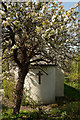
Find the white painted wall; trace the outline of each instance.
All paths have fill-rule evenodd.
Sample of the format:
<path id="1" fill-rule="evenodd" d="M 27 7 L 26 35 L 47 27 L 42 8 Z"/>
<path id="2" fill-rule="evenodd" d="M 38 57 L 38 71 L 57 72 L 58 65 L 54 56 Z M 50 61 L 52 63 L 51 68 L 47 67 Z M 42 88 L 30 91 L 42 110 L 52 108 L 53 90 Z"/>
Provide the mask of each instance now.
<path id="1" fill-rule="evenodd" d="M 64 75 L 61 71 L 57 66 L 50 66 L 52 65 L 47 66 L 49 65 L 45 66 L 44 65 L 40 67 L 42 68 L 40 69 L 39 70 L 39 66 L 36 66 L 36 70 L 34 67 L 34 69 L 30 69 L 30 70 L 25 79 L 25 83 L 24 86 L 26 90 L 27 88 L 27 90 L 26 94 L 30 96 L 31 100 L 36 101 L 41 101 L 38 103 L 45 104 L 54 103 L 55 101 L 55 97 L 58 96 L 64 96 Z M 41 72 L 42 73 L 44 74 L 41 77 L 41 84 L 39 84 L 39 76 L 37 76 L 37 74 L 40 70 Z M 18 69 L 16 69 L 15 72 L 15 77 L 17 80 L 18 76 Z M 48 73 L 48 75 L 45 74 Z M 43 70 L 45 71 L 42 71 Z"/>
<path id="2" fill-rule="evenodd" d="M 37 65 L 37 69 L 31 69 L 27 75 L 25 81 L 24 87 L 27 88 L 28 92 L 28 94 L 31 96 L 29 97 L 35 101 L 40 101 L 40 103 L 45 104 L 54 103 L 55 99 L 55 96 L 63 96 L 64 94 L 64 77 L 62 72 L 58 69 L 57 70 L 57 66 L 41 66 L 42 69 L 48 73 L 48 75 L 46 75 L 42 70 L 41 71 Z M 43 75 L 41 77 L 41 84 L 39 84 L 39 76 L 38 78 L 37 74 L 40 70 L 42 74 L 43 72 Z"/>
<path id="3" fill-rule="evenodd" d="M 34 100 L 39 101 L 43 104 L 45 103 L 46 104 L 53 103 L 55 100 L 55 68 L 51 66 L 44 66 L 41 68 L 45 70 L 43 71 L 47 71 L 45 72 L 49 74 L 47 75 L 42 71 L 39 69 L 34 69 L 30 70 L 27 76 L 26 77 L 24 86 L 26 86 L 24 87 L 28 86 L 28 89 L 30 93 L 30 97 Z M 41 84 L 39 84 L 39 80 L 37 79 L 39 79 L 37 75 L 38 71 L 40 71 L 44 74 L 41 76 Z"/>
<path id="4" fill-rule="evenodd" d="M 55 74 L 56 72 L 55 77 L 56 75 L 56 86 L 55 89 L 56 87 L 55 91 L 55 95 L 58 96 L 64 96 L 64 75 L 62 71 L 56 67 L 55 71 L 56 70 Z"/>

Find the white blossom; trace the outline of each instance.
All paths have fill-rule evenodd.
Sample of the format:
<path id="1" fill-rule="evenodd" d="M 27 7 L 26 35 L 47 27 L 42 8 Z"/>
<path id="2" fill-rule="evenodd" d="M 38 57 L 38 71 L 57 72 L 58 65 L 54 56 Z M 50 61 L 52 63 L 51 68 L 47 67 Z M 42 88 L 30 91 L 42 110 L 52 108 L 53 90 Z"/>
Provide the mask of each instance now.
<path id="1" fill-rule="evenodd" d="M 45 31 L 48 32 L 51 30 L 51 29 L 50 28 Z"/>
<path id="2" fill-rule="evenodd" d="M 45 39 L 46 34 L 42 34 L 42 38 Z"/>
<path id="3" fill-rule="evenodd" d="M 15 45 L 11 48 L 14 49 L 18 47 Z"/>
<path id="4" fill-rule="evenodd" d="M 53 15 L 52 18 L 53 19 L 57 16 L 55 15 Z"/>
<path id="5" fill-rule="evenodd" d="M 54 34 L 55 32 L 54 28 L 53 30 L 52 28 L 51 33 Z"/>
<path id="6" fill-rule="evenodd" d="M 9 43 L 9 41 L 6 41 L 6 43 Z"/>
<path id="7" fill-rule="evenodd" d="M 64 26 L 61 26 L 61 29 L 64 29 Z"/>
<path id="8" fill-rule="evenodd" d="M 6 20 L 10 20 L 10 17 L 7 17 Z"/>
<path id="9" fill-rule="evenodd" d="M 56 35 L 58 33 L 58 29 L 56 29 Z"/>
<path id="10" fill-rule="evenodd" d="M 14 23 L 15 24 L 19 23 L 19 21 L 15 20 Z"/>
<path id="11" fill-rule="evenodd" d="M 4 20 L 3 20 L 2 24 L 8 24 L 8 22 Z"/>
<path id="12" fill-rule="evenodd" d="M 61 19 L 61 15 L 60 16 L 59 14 L 58 19 Z"/>
<path id="13" fill-rule="evenodd" d="M 8 76 L 7 79 L 8 80 L 9 80 Z"/>
<path id="14" fill-rule="evenodd" d="M 68 39 L 66 39 L 66 42 L 68 42 Z"/>
<path id="15" fill-rule="evenodd" d="M 11 8 L 11 6 L 9 5 L 7 5 L 7 9 Z"/>
<path id="16" fill-rule="evenodd" d="M 5 14 L 5 12 L 1 10 L 0 9 L 0 14 L 3 15 Z"/>
<path id="17" fill-rule="evenodd" d="M 8 71 L 4 72 L 8 74 L 10 72 Z"/>
<path id="18" fill-rule="evenodd" d="M 64 19 L 65 23 L 69 18 L 67 17 L 65 17 Z"/>
<path id="19" fill-rule="evenodd" d="M 19 39 L 19 37 L 16 33 L 15 38 L 15 39 Z"/>
<path id="20" fill-rule="evenodd" d="M 44 13 L 44 12 L 47 13 L 48 11 L 48 6 L 46 5 L 44 5 L 41 12 Z"/>
<path id="21" fill-rule="evenodd" d="M 62 14 L 62 17 L 66 17 L 66 15 L 64 14 Z"/>
<path id="22" fill-rule="evenodd" d="M 36 26 L 36 29 L 39 31 L 41 31 L 41 27 Z"/>
<path id="23" fill-rule="evenodd" d="M 53 15 L 52 18 L 52 22 L 54 22 L 56 17 L 56 15 Z"/>

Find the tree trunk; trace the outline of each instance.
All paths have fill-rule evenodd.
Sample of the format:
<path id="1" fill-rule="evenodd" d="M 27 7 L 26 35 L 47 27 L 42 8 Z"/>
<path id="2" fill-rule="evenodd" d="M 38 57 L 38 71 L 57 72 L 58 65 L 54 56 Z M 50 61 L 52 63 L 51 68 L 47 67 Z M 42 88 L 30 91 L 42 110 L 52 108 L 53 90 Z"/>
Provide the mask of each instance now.
<path id="1" fill-rule="evenodd" d="M 15 101 L 14 99 L 15 103 L 13 112 L 14 114 L 19 113 L 20 108 L 23 95 L 23 91 L 24 83 L 25 78 L 28 72 L 28 68 L 24 69 L 26 68 L 22 69 L 19 68 L 18 75 L 18 81 L 16 86 L 15 97 Z"/>

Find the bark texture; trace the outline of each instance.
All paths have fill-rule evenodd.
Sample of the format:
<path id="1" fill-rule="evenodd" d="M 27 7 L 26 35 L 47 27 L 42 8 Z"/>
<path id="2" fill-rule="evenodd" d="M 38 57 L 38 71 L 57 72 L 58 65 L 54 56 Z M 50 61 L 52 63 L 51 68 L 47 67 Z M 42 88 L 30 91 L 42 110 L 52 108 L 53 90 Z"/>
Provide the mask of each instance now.
<path id="1" fill-rule="evenodd" d="M 22 99 L 23 95 L 24 81 L 26 76 L 28 72 L 28 68 L 24 69 L 26 68 L 22 69 L 19 69 L 18 74 L 18 81 L 16 86 L 15 95 L 15 101 L 14 99 L 15 104 L 13 112 L 14 114 L 19 113 Z"/>

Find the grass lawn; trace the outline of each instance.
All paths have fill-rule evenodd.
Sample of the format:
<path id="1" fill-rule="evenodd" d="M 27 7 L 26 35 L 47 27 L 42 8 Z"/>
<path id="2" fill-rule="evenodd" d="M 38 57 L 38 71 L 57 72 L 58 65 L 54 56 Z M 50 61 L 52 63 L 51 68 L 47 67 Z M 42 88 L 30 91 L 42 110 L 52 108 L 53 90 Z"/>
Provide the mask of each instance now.
<path id="1" fill-rule="evenodd" d="M 70 86 L 66 84 L 64 84 L 64 94 L 72 99 L 76 100 L 80 100 L 80 93 L 77 89 Z"/>
<path id="2" fill-rule="evenodd" d="M 8 106 L 4 106 L 3 104 L 3 111 L 2 120 L 80 120 L 80 107 L 79 109 L 80 103 L 80 95 L 79 91 L 75 88 L 71 87 L 69 84 L 65 83 L 64 86 L 64 92 L 65 96 L 64 97 L 56 98 L 56 103 L 54 104 L 49 105 L 45 106 L 46 108 L 46 110 L 44 110 L 44 106 L 40 106 L 41 108 L 40 110 L 38 109 L 33 110 L 35 109 L 31 110 L 33 111 L 25 110 L 19 112 L 21 113 L 14 115 L 12 113 L 12 109 L 7 107 Z"/>

